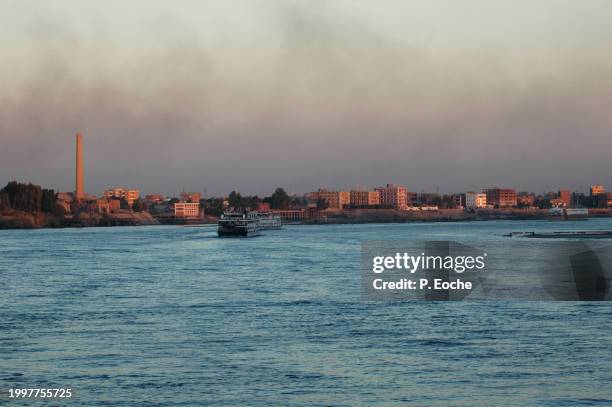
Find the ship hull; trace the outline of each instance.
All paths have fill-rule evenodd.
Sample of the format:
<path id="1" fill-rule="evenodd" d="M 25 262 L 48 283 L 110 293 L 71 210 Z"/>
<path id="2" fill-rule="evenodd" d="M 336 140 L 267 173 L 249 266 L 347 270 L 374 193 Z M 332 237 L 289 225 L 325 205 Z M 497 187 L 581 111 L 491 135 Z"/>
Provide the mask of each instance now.
<path id="1" fill-rule="evenodd" d="M 233 228 L 231 229 L 219 229 L 218 232 L 218 236 L 221 237 L 250 237 L 259 235 L 259 231 L 251 231 L 247 230 L 244 228 Z"/>
<path id="2" fill-rule="evenodd" d="M 260 234 L 260 228 L 258 223 L 254 221 L 220 221 L 218 227 L 218 237 L 249 237 L 256 236 Z"/>

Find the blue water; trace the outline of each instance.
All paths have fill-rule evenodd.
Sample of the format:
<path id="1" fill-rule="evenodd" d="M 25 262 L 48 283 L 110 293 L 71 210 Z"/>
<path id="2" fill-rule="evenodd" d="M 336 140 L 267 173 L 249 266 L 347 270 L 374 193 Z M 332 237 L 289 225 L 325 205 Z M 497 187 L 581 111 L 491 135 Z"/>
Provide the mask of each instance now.
<path id="1" fill-rule="evenodd" d="M 612 405 L 612 303 L 542 302 L 517 301 L 364 303 L 360 296 L 360 241 L 394 239 L 502 240 L 503 232 L 529 230 L 612 229 L 612 219 L 593 219 L 583 222 L 509 221 L 366 225 L 288 226 L 252 239 L 219 239 L 211 227 L 129 227 L 16 231 L 0 231 L 0 389 L 27 387 L 71 387 L 75 397 L 65 405 L 219 405 L 280 406 L 347 405 L 421 406 L 526 405 Z M 24 406 L 23 400 L 9 403 Z"/>

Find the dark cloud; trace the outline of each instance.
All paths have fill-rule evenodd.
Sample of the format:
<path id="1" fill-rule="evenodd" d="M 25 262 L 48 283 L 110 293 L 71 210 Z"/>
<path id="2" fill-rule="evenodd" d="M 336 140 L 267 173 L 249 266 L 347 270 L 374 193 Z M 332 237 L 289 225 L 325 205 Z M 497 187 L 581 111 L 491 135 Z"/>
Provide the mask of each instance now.
<path id="1" fill-rule="evenodd" d="M 414 190 L 460 191 L 500 184 L 535 191 L 565 187 L 576 188 L 597 182 L 612 186 L 609 168 L 612 94 L 612 63 L 604 43 L 571 52 L 562 47 L 535 53 L 533 49 L 444 48 L 417 41 L 399 41 L 373 21 L 339 3 L 266 2 L 266 7 L 255 8 L 243 27 L 230 17 L 208 17 L 204 8 L 201 22 L 186 11 L 142 13 L 132 31 L 117 26 L 112 14 L 97 14 L 86 6 L 69 15 L 37 9 L 35 3 L 20 14 L 29 23 L 17 33 L 26 56 L 14 49 L 9 54 L 18 56 L 9 89 L 0 100 L 1 178 L 28 180 L 64 190 L 72 189 L 73 137 L 77 130 L 84 131 L 87 156 L 87 190 L 96 193 L 113 184 L 139 188 L 145 192 L 175 193 L 184 188 L 221 194 L 237 188 L 247 193 L 269 193 L 277 184 L 299 193 L 321 186 L 336 187 L 372 186 L 388 182 L 402 183 Z M 212 21 L 219 23 L 208 31 L 204 26 Z M 408 28 L 405 35 L 417 35 Z"/>

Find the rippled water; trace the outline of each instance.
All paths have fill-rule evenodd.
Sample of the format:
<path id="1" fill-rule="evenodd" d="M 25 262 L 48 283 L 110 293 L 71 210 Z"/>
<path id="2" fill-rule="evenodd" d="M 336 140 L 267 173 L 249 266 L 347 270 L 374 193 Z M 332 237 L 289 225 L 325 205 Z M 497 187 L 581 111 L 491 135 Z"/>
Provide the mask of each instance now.
<path id="1" fill-rule="evenodd" d="M 612 229 L 612 220 L 600 219 L 583 222 L 493 222 L 363 225 L 291 226 L 251 239 L 218 239 L 210 227 L 129 227 L 20 231 L 0 231 L 0 390 L 15 387 L 71 387 L 75 395 L 68 405 L 244 405 L 267 406 L 327 405 L 468 405 L 612 405 L 612 306 L 608 303 L 536 302 L 502 301 L 469 302 L 365 303 L 360 300 L 359 250 L 361 240 L 398 239 L 500 239 L 500 234 L 518 230 Z"/>

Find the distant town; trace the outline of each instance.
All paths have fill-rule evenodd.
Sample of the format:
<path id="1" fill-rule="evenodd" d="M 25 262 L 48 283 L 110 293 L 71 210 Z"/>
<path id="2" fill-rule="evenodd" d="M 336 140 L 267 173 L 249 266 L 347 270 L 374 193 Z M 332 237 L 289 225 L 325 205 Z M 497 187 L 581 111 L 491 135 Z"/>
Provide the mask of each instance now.
<path id="1" fill-rule="evenodd" d="M 563 218 L 597 216 L 612 216 L 612 196 L 602 184 L 592 184 L 588 194 L 563 189 L 542 194 L 519 192 L 512 188 L 490 187 L 481 190 L 447 194 L 412 192 L 407 186 L 388 184 L 368 190 L 330 190 L 322 188 L 302 195 L 289 195 L 280 187 L 269 196 L 262 198 L 258 196 L 243 196 L 236 190 L 223 197 L 205 197 L 199 192 L 181 192 L 176 198 L 153 193 L 141 196 L 139 189 L 114 186 L 105 190 L 102 196 L 93 196 L 85 192 L 83 152 L 83 137 L 77 133 L 76 140 L 75 191 L 58 192 L 35 185 L 11 181 L 0 192 L 0 228 L 60 227 L 71 226 L 98 226 L 213 223 L 227 210 L 271 212 L 279 216 L 286 222 L 336 223 L 349 222 L 398 222 L 416 220 L 465 220 Z"/>

